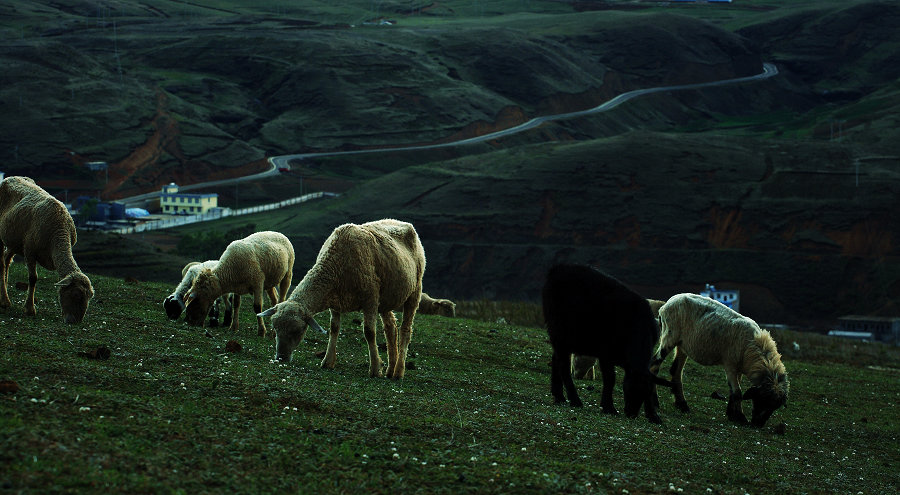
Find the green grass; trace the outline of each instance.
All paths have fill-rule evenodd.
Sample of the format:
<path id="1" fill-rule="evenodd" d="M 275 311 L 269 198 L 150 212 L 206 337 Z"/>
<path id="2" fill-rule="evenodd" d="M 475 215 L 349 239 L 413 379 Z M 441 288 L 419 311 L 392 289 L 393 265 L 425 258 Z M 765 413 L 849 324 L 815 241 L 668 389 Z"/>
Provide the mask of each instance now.
<path id="1" fill-rule="evenodd" d="M 40 271 L 37 318 L 22 316 L 23 291 L 12 288 L 14 306 L 0 312 L 0 380 L 14 380 L 21 388 L 17 393 L 0 395 L 0 487 L 17 492 L 100 492 L 132 493 L 265 492 L 581 493 L 658 493 L 680 488 L 689 493 L 889 493 L 898 490 L 896 404 L 900 391 L 897 368 L 830 363 L 819 359 L 786 361 L 792 385 L 788 409 L 779 411 L 762 430 L 734 426 L 724 419 L 724 404 L 708 395 L 726 387 L 721 370 L 689 363 L 685 377 L 691 415 L 675 412 L 668 394 L 661 394 L 663 426 L 599 413 L 599 392 L 590 381 L 577 384 L 587 407 L 577 410 L 553 405 L 548 390 L 550 349 L 542 328 L 425 316 L 417 316 L 410 361 L 414 363 L 403 382 L 368 378 L 363 337 L 347 315 L 334 371 L 321 370 L 313 353 L 324 349 L 324 339 L 312 334 L 300 345 L 291 364 L 273 364 L 274 342 L 254 335 L 251 315 L 245 306 L 237 336 L 212 328 L 209 333 L 166 320 L 159 303 L 172 287 L 93 276 L 96 294 L 84 324 L 72 326 L 61 324 L 52 286 L 56 274 Z M 112 350 L 109 360 L 92 360 L 78 355 L 102 345 Z M 239 340 L 244 349 L 236 354 L 223 351 L 227 339 Z M 884 347 L 885 362 L 897 363 L 898 349 Z M 16 262 L 9 280 L 24 280 L 24 268 Z M 784 436 L 774 429 L 786 422 Z M 615 397 L 622 408 L 620 386 Z"/>

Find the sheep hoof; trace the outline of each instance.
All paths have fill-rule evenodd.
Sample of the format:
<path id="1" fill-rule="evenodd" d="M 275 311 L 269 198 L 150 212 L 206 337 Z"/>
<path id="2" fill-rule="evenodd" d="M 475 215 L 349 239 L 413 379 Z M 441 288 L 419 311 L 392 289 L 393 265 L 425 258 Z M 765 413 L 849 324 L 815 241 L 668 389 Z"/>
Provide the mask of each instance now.
<path id="1" fill-rule="evenodd" d="M 580 400 L 581 399 L 576 397 L 570 401 L 572 407 L 581 407 L 583 406 L 583 402 Z"/>
<path id="2" fill-rule="evenodd" d="M 685 402 L 676 401 L 674 405 L 675 405 L 676 409 L 677 409 L 685 413 L 690 413 L 690 409 L 687 403 Z"/>
<path id="3" fill-rule="evenodd" d="M 618 415 L 619 413 L 615 407 L 602 407 L 602 411 L 606 414 L 614 415 Z"/>
<path id="4" fill-rule="evenodd" d="M 662 422 L 661 418 L 657 415 L 651 415 L 647 416 L 648 421 L 655 424 L 662 424 Z"/>
<path id="5" fill-rule="evenodd" d="M 31 307 L 33 308 L 26 308 L 25 311 L 25 315 L 28 316 L 36 316 L 36 312 L 35 308 Z"/>
<path id="6" fill-rule="evenodd" d="M 391 378 L 395 380 L 399 380 L 403 378 L 405 373 L 405 366 L 395 365 L 394 369 L 393 369 L 392 373 L 389 374 L 390 378 Z"/>
<path id="7" fill-rule="evenodd" d="M 748 424 L 748 420 L 746 418 L 742 413 L 737 413 L 739 414 L 730 414 L 728 415 L 728 419 L 733 422 L 743 425 L 744 425 Z"/>

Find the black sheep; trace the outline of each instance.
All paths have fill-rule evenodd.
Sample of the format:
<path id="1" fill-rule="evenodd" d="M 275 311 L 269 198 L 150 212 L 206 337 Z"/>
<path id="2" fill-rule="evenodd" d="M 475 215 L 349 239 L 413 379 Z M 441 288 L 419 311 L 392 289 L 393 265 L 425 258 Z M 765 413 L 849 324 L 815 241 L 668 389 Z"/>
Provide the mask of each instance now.
<path id="1" fill-rule="evenodd" d="M 670 384 L 650 373 L 650 362 L 659 339 L 660 331 L 647 300 L 615 279 L 590 266 L 561 264 L 550 268 L 543 290 L 543 311 L 553 352 L 551 367 L 551 392 L 556 403 L 565 403 L 564 387 L 572 406 L 582 406 L 571 375 L 570 361 L 573 353 L 598 357 L 603 380 L 601 405 L 605 413 L 617 414 L 612 397 L 615 380 L 615 365 L 625 369 L 624 384 L 625 412 L 628 417 L 636 417 L 643 403 L 646 417 L 653 423 L 661 423 L 654 383 Z"/>

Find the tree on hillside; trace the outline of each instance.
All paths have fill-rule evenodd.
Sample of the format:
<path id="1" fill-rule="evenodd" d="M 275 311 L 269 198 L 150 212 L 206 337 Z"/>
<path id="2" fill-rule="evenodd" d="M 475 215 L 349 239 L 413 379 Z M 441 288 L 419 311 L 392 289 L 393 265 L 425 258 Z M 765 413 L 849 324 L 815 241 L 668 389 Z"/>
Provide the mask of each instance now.
<path id="1" fill-rule="evenodd" d="M 96 198 L 90 198 L 82 205 L 78 212 L 77 216 L 80 225 L 84 225 L 97 213 L 99 200 Z"/>

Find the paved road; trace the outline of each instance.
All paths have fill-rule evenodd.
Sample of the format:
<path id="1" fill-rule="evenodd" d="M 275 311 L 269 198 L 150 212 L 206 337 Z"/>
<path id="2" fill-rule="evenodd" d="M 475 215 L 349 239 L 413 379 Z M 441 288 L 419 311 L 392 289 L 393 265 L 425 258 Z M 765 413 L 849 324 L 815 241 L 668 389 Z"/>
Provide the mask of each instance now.
<path id="1" fill-rule="evenodd" d="M 415 146 L 406 146 L 359 150 L 331 152 L 293 154 L 270 157 L 269 161 L 277 168 L 289 168 L 289 161 L 308 158 L 386 152 L 426 150 L 473 144 L 500 138 L 535 128 L 547 122 L 570 119 L 611 110 L 632 99 L 641 96 L 661 92 L 687 90 L 757 81 L 770 78 L 778 74 L 776 66 L 770 63 L 764 63 L 762 73 L 756 75 L 738 78 L 701 83 L 640 89 L 621 94 L 606 102 L 590 109 L 575 112 L 537 117 L 519 125 L 506 129 L 475 137 L 447 143 Z"/>
<path id="2" fill-rule="evenodd" d="M 179 186 L 180 192 L 222 185 L 231 185 L 239 182 L 252 181 L 276 175 L 279 168 L 290 168 L 289 161 L 309 158 L 360 154 L 405 151 L 416 151 L 467 145 L 501 138 L 535 128 L 547 122 L 577 118 L 596 113 L 609 111 L 634 98 L 653 93 L 697 89 L 756 81 L 770 78 L 778 74 L 776 66 L 770 63 L 763 63 L 763 73 L 752 76 L 700 83 L 642 89 L 626 92 L 598 106 L 581 111 L 537 117 L 519 125 L 506 129 L 475 137 L 452 142 L 427 145 L 390 147 L 374 149 L 293 154 L 276 156 L 268 159 L 270 166 L 266 171 L 248 176 Z M 159 192 L 156 191 L 119 200 L 127 205 L 140 204 L 147 200 L 158 197 Z"/>

